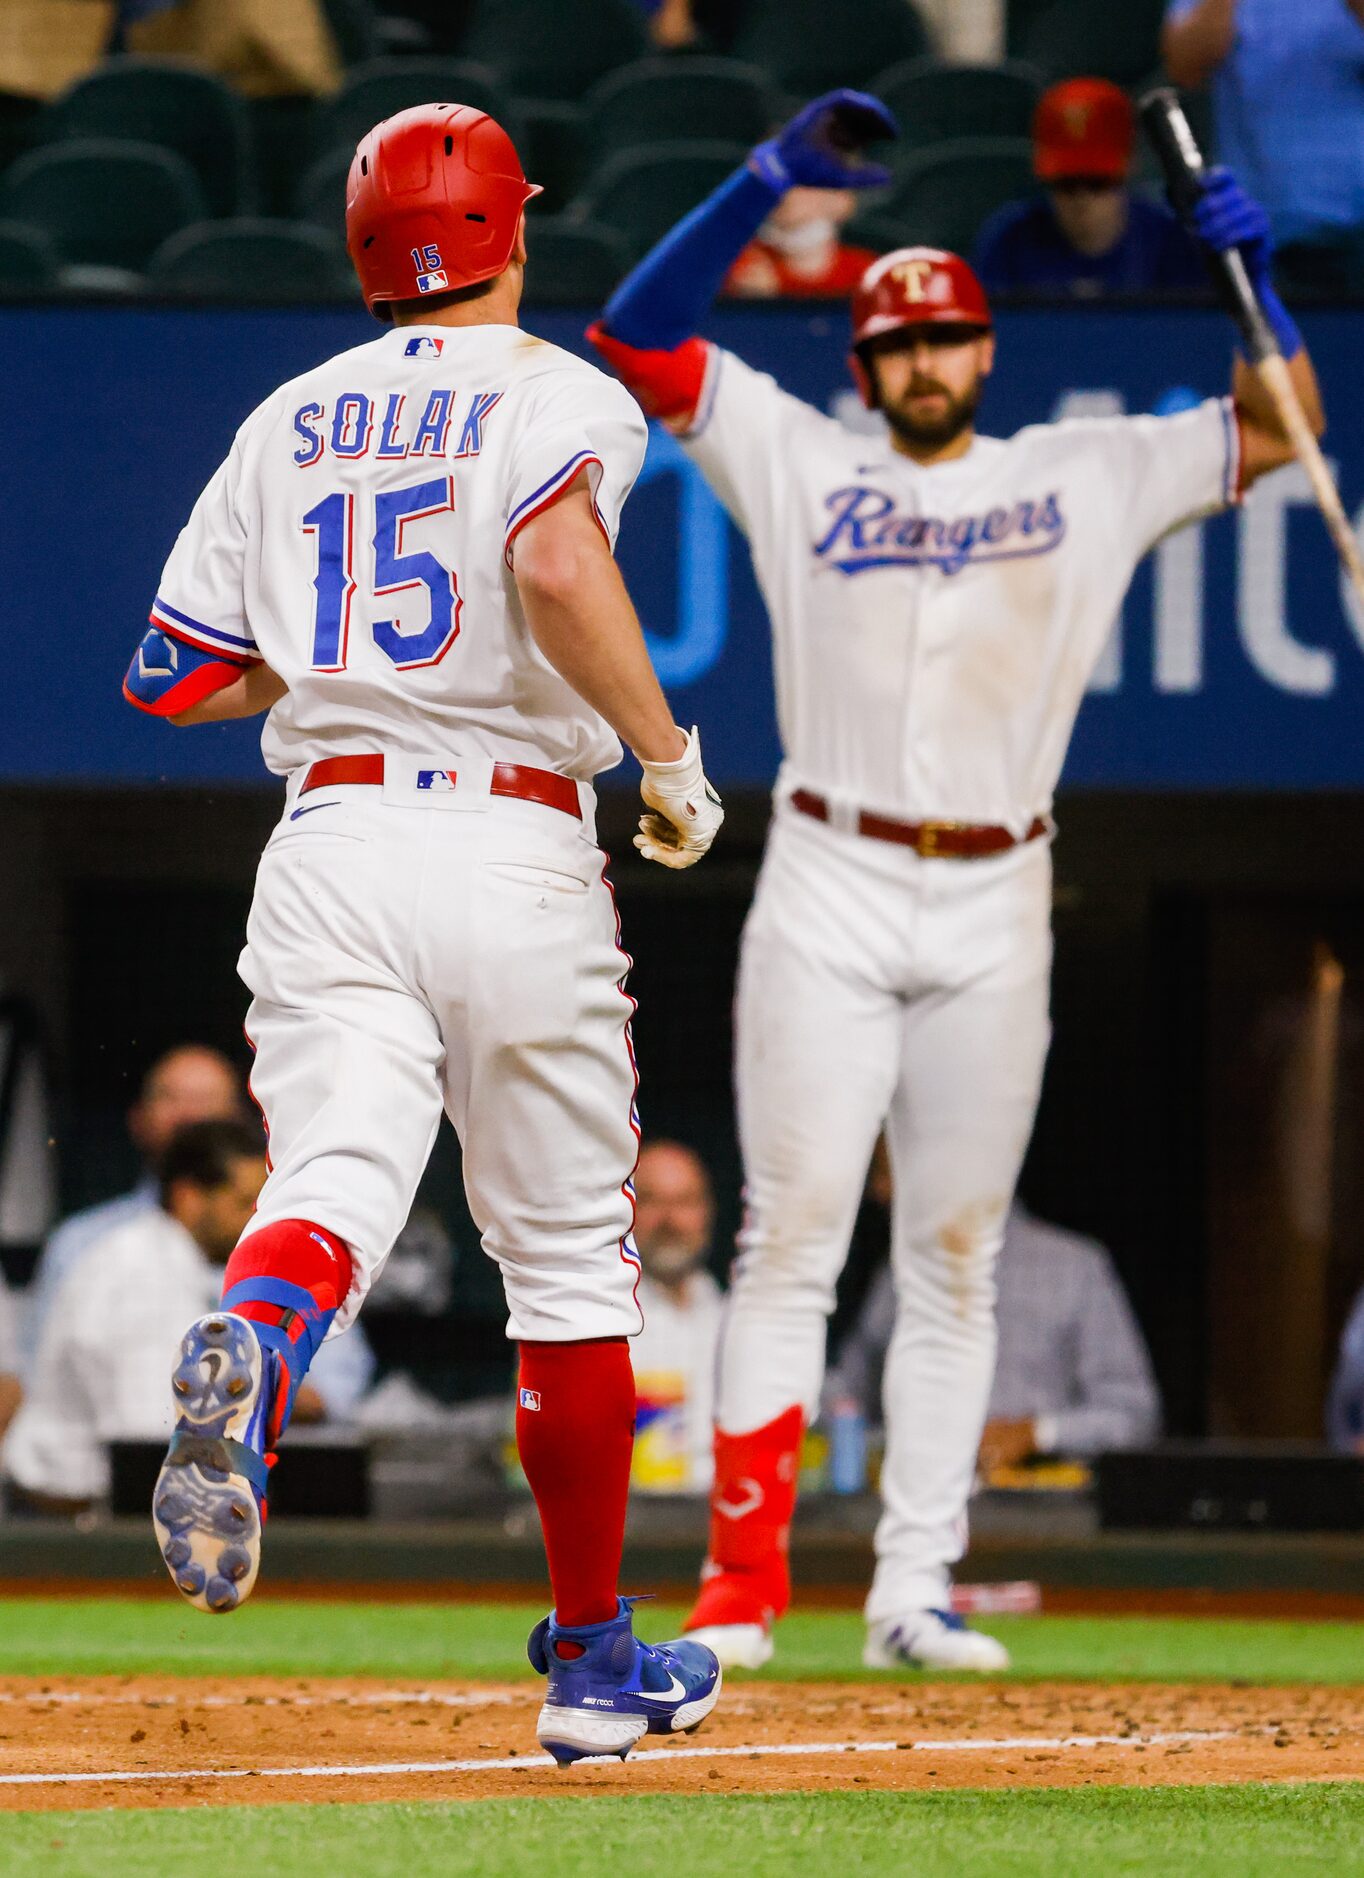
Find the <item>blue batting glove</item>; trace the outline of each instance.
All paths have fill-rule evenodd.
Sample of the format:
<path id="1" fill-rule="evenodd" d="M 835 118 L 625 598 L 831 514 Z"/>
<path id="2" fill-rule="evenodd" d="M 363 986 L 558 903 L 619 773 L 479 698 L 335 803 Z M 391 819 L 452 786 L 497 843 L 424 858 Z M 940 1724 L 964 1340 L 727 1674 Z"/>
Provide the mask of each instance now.
<path id="1" fill-rule="evenodd" d="M 883 166 L 862 160 L 863 146 L 898 135 L 898 122 L 888 108 L 872 95 L 845 88 L 831 91 L 802 109 L 777 135 L 756 147 L 748 161 L 751 168 L 781 194 L 795 185 L 822 188 L 868 188 L 890 183 L 892 173 Z"/>
<path id="2" fill-rule="evenodd" d="M 1202 192 L 1187 218 L 1196 237 L 1217 254 L 1237 250 L 1283 357 L 1292 358 L 1302 346 L 1301 332 L 1275 290 L 1271 272 L 1272 244 L 1269 219 L 1263 207 L 1245 191 L 1231 170 L 1221 165 L 1206 172 Z"/>
<path id="3" fill-rule="evenodd" d="M 1239 248 L 1248 272 L 1255 285 L 1268 276 L 1272 248 L 1269 219 L 1263 207 L 1245 191 L 1230 169 L 1220 166 L 1206 172 L 1202 193 L 1192 210 L 1190 218 L 1194 233 L 1206 246 L 1219 253 Z"/>

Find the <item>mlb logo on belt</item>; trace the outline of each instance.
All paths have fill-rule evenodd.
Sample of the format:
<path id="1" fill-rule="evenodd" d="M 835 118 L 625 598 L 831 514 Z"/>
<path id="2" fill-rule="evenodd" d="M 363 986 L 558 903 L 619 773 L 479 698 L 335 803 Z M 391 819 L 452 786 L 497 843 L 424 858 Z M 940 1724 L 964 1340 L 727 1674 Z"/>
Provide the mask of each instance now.
<path id="1" fill-rule="evenodd" d="M 443 349 L 443 338 L 421 335 L 410 338 L 406 343 L 403 356 L 409 358 L 439 356 Z"/>
<path id="2" fill-rule="evenodd" d="M 419 770 L 417 778 L 417 786 L 418 790 L 444 792 L 453 790 L 457 783 L 457 772 L 449 769 Z"/>
<path id="3" fill-rule="evenodd" d="M 522 1408 L 533 1411 L 539 1411 L 541 1406 L 540 1392 L 523 1387 L 519 1391 L 519 1403 Z"/>

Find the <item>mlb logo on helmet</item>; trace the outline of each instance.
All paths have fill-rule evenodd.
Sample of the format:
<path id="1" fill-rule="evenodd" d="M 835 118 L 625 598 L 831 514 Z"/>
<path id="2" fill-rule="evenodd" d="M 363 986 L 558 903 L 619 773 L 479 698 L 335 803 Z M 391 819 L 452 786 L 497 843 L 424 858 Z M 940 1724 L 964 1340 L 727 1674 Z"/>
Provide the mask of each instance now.
<path id="1" fill-rule="evenodd" d="M 423 335 L 410 338 L 406 343 L 403 356 L 409 358 L 439 356 L 443 349 L 443 342 L 441 338 Z"/>
<path id="2" fill-rule="evenodd" d="M 428 244 L 419 248 L 413 248 L 410 252 L 416 273 L 416 285 L 418 293 L 427 294 L 448 288 L 447 274 L 442 270 L 442 257 L 437 244 Z"/>
<path id="3" fill-rule="evenodd" d="M 522 1408 L 531 1411 L 539 1411 L 541 1407 L 541 1400 L 539 1392 L 526 1388 L 520 1388 L 519 1393 L 519 1403 Z"/>
<path id="4" fill-rule="evenodd" d="M 458 774 L 455 770 L 439 769 L 418 771 L 417 790 L 443 792 L 451 791 L 456 787 Z"/>

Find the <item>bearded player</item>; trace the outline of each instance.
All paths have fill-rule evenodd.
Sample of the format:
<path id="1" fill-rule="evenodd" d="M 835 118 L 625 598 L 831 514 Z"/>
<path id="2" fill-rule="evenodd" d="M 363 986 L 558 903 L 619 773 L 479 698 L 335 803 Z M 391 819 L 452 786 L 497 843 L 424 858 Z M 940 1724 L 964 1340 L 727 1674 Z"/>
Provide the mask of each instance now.
<path id="1" fill-rule="evenodd" d="M 268 1122 L 272 1164 L 256 1215 L 227 1264 L 222 1308 L 189 1327 L 171 1384 L 179 1419 L 153 1498 L 157 1537 L 176 1586 L 198 1608 L 227 1612 L 248 1596 L 257 1575 L 269 1462 L 322 1337 L 352 1320 L 405 1221 L 444 1108 L 462 1140 L 469 1207 L 502 1274 L 519 1357 L 517 1446 L 541 1516 L 556 1609 L 532 1633 L 528 1653 L 549 1684 L 537 1734 L 558 1761 L 626 1752 L 647 1732 L 695 1727 L 715 1703 L 720 1673 L 711 1651 L 691 1641 L 651 1649 L 633 1638 L 630 1605 L 617 1592 L 636 1402 L 627 1339 L 640 1329 L 630 1183 L 638 1146 L 625 958 L 595 833 L 593 777 L 632 746 L 644 769 L 641 852 L 668 866 L 689 866 L 709 848 L 723 814 L 703 775 L 697 737 L 675 727 L 611 553 L 621 509 L 643 460 L 646 428 L 634 401 L 603 373 L 518 329 L 529 186 L 507 133 L 480 111 L 432 104 L 386 119 L 359 144 L 347 189 L 347 243 L 368 307 L 389 330 L 285 385 L 249 416 L 174 547 L 125 691 L 137 706 L 185 725 L 269 711 L 261 741 L 268 766 L 287 781 L 284 811 L 261 860 L 240 971 L 252 993 L 253 1089 Z"/>
<path id="2" fill-rule="evenodd" d="M 709 1559 L 687 1629 L 731 1664 L 761 1664 L 790 1595 L 787 1550 L 801 1434 L 819 1399 L 826 1323 L 873 1144 L 884 1127 L 894 1175 L 892 1257 L 899 1311 L 884 1376 L 885 1460 L 865 1664 L 1002 1669 L 1006 1651 L 952 1615 L 950 1572 L 965 1547 L 965 1517 L 994 1359 L 994 1264 L 1036 1104 L 1049 1035 L 1051 801 L 1077 710 L 1137 562 L 1166 533 L 1226 505 L 1291 454 L 1257 381 L 1238 361 L 1230 395 L 1175 416 L 1087 419 L 1032 426 L 1006 440 L 976 435 L 974 411 L 996 355 L 990 308 L 971 269 L 950 253 L 910 248 L 875 262 L 852 295 L 852 372 L 867 404 L 886 418 L 884 441 L 854 434 L 696 334 L 713 291 L 751 234 L 790 187 L 860 187 L 887 179 L 862 153 L 895 125 L 875 98 L 836 92 L 810 105 L 656 247 L 614 295 L 593 337 L 621 378 L 674 430 L 748 539 L 771 625 L 783 752 L 770 840 L 742 944 L 736 1007 L 736 1079 L 747 1208 L 721 1346 Z M 1226 171 L 1213 174 L 1193 221 L 1208 249 L 1242 249 L 1313 423 L 1321 424 L 1315 378 L 1296 329 L 1272 291 L 1265 217 Z"/>

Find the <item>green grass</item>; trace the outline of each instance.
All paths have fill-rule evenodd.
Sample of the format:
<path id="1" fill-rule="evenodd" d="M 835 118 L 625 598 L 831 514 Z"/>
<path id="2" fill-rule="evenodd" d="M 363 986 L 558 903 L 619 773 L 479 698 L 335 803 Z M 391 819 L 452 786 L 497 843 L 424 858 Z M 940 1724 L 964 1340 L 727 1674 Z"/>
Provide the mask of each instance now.
<path id="1" fill-rule="evenodd" d="M 529 1678 L 524 1651 L 527 1630 L 543 1612 L 539 1606 L 297 1602 L 267 1596 L 228 1618 L 202 1617 L 168 1598 L 164 1599 L 0 1600 L 0 1674 L 59 1676 L 104 1673 L 368 1675 L 397 1678 Z M 1017 1677 L 1216 1679 L 1364 1683 L 1364 1625 L 1235 1619 L 1041 1616 L 992 1619 L 989 1627 L 1011 1648 Z M 855 1612 L 813 1612 L 793 1614 L 780 1625 L 778 1655 L 768 1673 L 787 1680 L 860 1677 L 861 1619 Z M 655 1639 L 675 1634 L 681 1611 L 647 1604 L 640 1611 L 641 1634 Z"/>
<path id="2" fill-rule="evenodd" d="M 1308 1872 L 1344 1878 L 1364 1871 L 1364 1789 L 1335 1785 L 1253 1786 L 1139 1791 L 1125 1788 L 997 1793 L 736 1796 L 549 1799 L 457 1804 L 313 1806 L 0 1815 L 0 1857 L 6 1877 L 99 1878 L 135 1871 L 271 1870 L 297 1878 L 405 1878 L 475 1874 L 480 1878 L 596 1878 L 615 1869 L 634 1878 L 785 1877 L 836 1860 L 839 1876 L 904 1874 L 913 1878 L 1088 1878 L 1193 1871 L 1201 1878 L 1269 1878 Z"/>

